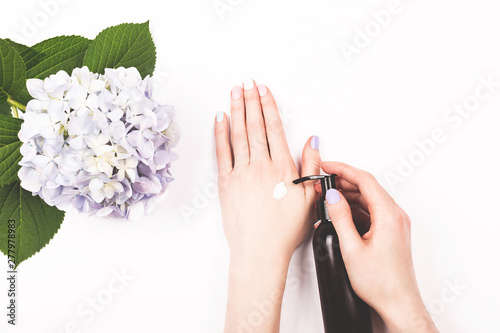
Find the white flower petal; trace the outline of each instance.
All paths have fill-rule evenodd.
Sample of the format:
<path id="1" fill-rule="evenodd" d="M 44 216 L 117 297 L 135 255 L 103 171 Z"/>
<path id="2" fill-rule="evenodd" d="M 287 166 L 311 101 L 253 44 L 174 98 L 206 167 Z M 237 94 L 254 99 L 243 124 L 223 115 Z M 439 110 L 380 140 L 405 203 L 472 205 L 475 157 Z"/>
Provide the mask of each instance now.
<path id="1" fill-rule="evenodd" d="M 28 91 L 32 97 L 38 100 L 49 100 L 50 98 L 47 93 L 44 89 L 44 81 L 43 81 L 39 79 L 28 79 L 26 82 L 27 87 Z"/>
<path id="2" fill-rule="evenodd" d="M 92 192 L 96 192 L 102 189 L 104 185 L 103 181 L 98 178 L 94 178 L 90 181 L 89 186 L 89 188 Z"/>
<path id="3" fill-rule="evenodd" d="M 35 193 L 39 192 L 41 188 L 41 184 L 39 178 L 34 172 L 29 174 L 25 177 L 21 178 L 21 183 L 20 185 L 26 190 Z"/>
<path id="4" fill-rule="evenodd" d="M 105 197 L 104 192 L 102 189 L 101 191 L 93 192 L 90 193 L 91 198 L 97 202 L 97 203 L 101 203 L 104 199 Z"/>
<path id="5" fill-rule="evenodd" d="M 105 81 L 103 80 L 92 80 L 90 83 L 88 90 L 91 93 L 99 92 L 105 88 Z"/>
<path id="6" fill-rule="evenodd" d="M 104 187 L 104 193 L 106 197 L 106 198 L 110 199 L 114 196 L 115 192 L 113 186 L 108 183 Z"/>
<path id="7" fill-rule="evenodd" d="M 96 216 L 100 217 L 104 217 L 109 215 L 113 210 L 111 207 L 105 207 L 101 209 L 100 209 L 96 212 Z"/>
<path id="8" fill-rule="evenodd" d="M 129 206 L 129 213 L 128 218 L 134 221 L 140 219 L 144 214 L 144 205 L 142 202 L 138 202 Z"/>

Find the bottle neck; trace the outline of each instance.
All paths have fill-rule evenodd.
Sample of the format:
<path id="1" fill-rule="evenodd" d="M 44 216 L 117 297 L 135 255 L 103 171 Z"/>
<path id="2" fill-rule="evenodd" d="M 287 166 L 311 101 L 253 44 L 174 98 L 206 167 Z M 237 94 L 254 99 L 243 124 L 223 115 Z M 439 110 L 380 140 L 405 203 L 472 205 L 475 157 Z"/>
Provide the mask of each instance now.
<path id="1" fill-rule="evenodd" d="M 323 222 L 331 222 L 331 220 L 329 216 L 327 207 L 326 200 L 324 196 L 320 197 L 316 204 L 317 219 L 322 221 Z"/>

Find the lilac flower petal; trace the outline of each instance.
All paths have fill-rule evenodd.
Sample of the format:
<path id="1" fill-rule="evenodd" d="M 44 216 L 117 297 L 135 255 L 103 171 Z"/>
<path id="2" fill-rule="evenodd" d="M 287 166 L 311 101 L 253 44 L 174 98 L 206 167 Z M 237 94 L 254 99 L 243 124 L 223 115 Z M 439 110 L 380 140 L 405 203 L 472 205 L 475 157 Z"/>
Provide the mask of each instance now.
<path id="1" fill-rule="evenodd" d="M 141 177 L 132 184 L 132 189 L 136 191 L 138 193 L 149 193 L 150 191 L 150 180 L 144 177 Z"/>
<path id="2" fill-rule="evenodd" d="M 154 152 L 154 144 L 150 141 L 143 140 L 145 141 L 140 145 L 139 145 L 137 149 L 139 153 L 139 154 L 143 159 L 147 159 L 151 158 Z"/>
<path id="3" fill-rule="evenodd" d="M 154 153 L 154 161 L 157 166 L 161 166 L 163 167 L 168 163 L 170 162 L 170 155 L 167 151 L 163 150 L 161 150 Z"/>

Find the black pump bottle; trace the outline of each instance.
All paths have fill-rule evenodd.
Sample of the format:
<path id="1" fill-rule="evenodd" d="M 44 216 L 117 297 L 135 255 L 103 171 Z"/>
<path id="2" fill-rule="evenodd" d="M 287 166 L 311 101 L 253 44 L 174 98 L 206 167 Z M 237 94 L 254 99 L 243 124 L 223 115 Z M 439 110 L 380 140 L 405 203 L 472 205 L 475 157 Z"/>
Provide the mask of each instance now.
<path id="1" fill-rule="evenodd" d="M 323 318 L 325 333 L 373 333 L 369 307 L 355 293 L 351 286 L 343 260 L 339 245 L 339 239 L 328 214 L 325 196 L 328 190 L 336 187 L 335 179 L 336 175 L 305 176 L 292 182 L 298 184 L 305 181 L 314 180 L 321 180 L 322 194 L 316 204 L 318 224 L 313 236 L 313 247 Z"/>

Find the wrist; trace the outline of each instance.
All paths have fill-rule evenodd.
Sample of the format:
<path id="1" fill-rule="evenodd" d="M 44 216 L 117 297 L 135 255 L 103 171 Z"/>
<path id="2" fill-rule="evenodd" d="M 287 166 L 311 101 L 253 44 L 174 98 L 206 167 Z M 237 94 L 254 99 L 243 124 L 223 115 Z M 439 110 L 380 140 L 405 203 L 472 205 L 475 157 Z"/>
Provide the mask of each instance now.
<path id="1" fill-rule="evenodd" d="M 407 333 L 418 332 L 438 332 L 419 294 L 413 296 L 409 295 L 398 302 L 395 302 L 377 311 L 378 312 L 389 329 L 391 333 L 396 333 L 403 332 Z"/>
<path id="2" fill-rule="evenodd" d="M 273 302 L 277 302 L 281 304 L 281 299 L 284 292 L 289 264 L 289 260 L 286 257 L 270 255 L 266 256 L 239 256 L 231 253 L 229 272 L 229 282 L 230 286 L 237 286 L 253 293 L 267 299 L 273 299 Z"/>
<path id="3" fill-rule="evenodd" d="M 230 267 L 234 267 L 240 269 L 245 267 L 258 268 L 259 266 L 272 265 L 271 267 L 279 268 L 288 267 L 294 251 L 288 251 L 282 246 L 271 247 L 257 246 L 243 246 L 238 247 L 230 248 Z"/>
<path id="4" fill-rule="evenodd" d="M 254 255 L 250 256 L 237 255 L 231 252 L 228 287 L 228 298 L 226 318 L 226 332 L 234 332 L 233 328 L 237 327 L 243 331 L 250 331 L 250 327 L 256 329 L 260 332 L 277 332 L 279 329 L 279 321 L 289 262 L 282 256 L 258 256 Z"/>
<path id="5" fill-rule="evenodd" d="M 271 278 L 271 281 L 286 280 L 286 276 L 291 258 L 291 255 L 281 254 L 259 254 L 254 252 L 246 254 L 239 252 L 231 252 L 230 256 L 229 277 L 238 277 L 254 279 L 257 278 L 259 279 L 264 276 Z"/>

